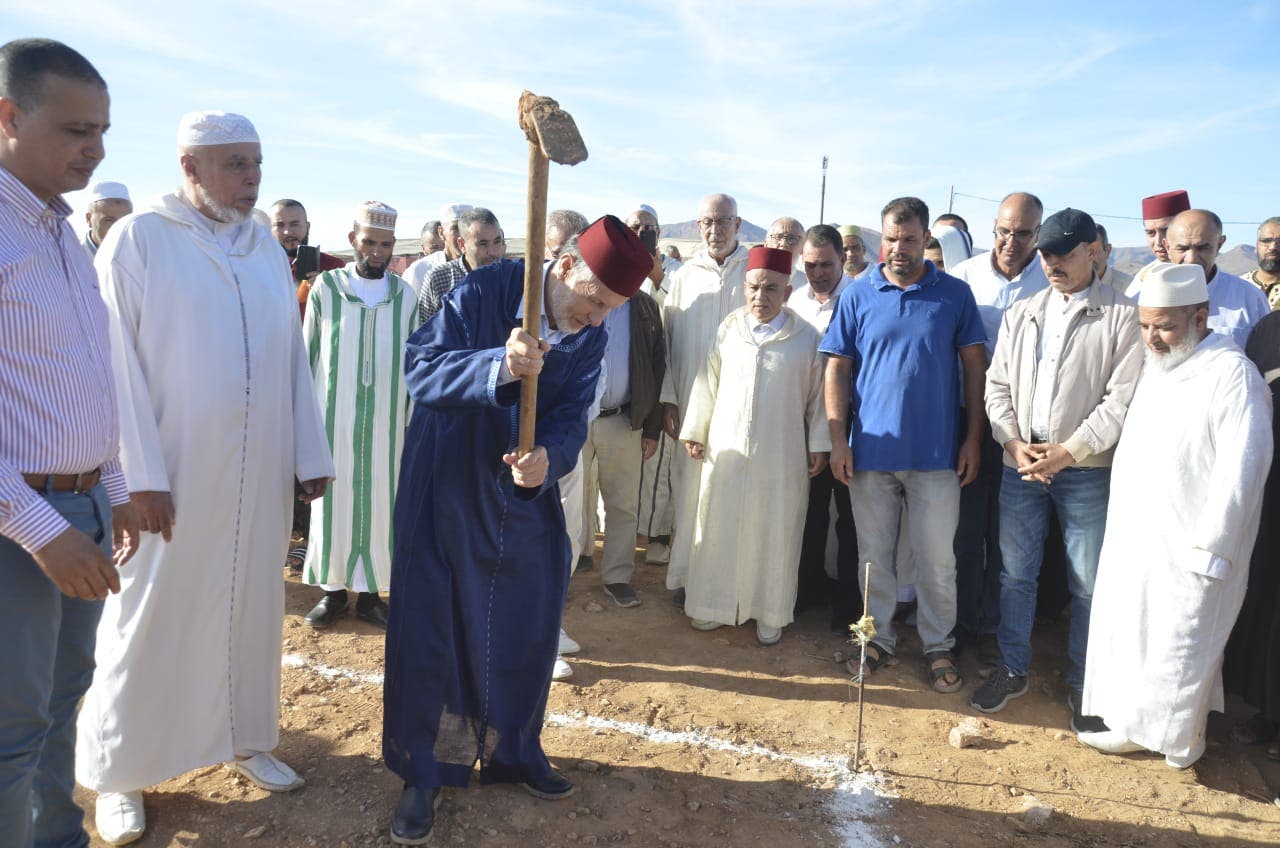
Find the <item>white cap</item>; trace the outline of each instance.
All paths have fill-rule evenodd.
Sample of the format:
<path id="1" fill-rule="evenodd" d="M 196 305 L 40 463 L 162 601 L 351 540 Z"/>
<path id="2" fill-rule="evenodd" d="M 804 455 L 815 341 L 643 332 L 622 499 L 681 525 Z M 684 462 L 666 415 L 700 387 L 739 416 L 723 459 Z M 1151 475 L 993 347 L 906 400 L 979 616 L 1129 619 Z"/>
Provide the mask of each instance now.
<path id="1" fill-rule="evenodd" d="M 656 210 L 652 206 L 642 203 L 635 207 L 636 211 L 644 212 L 652 216 L 656 222 L 659 220 Z"/>
<path id="2" fill-rule="evenodd" d="M 234 113 L 215 111 L 188 112 L 180 120 L 177 137 L 178 147 L 184 149 L 192 147 L 244 143 L 261 143 L 253 124 L 246 117 Z"/>
<path id="3" fill-rule="evenodd" d="M 1156 263 L 1142 281 L 1138 301 L 1140 307 L 1159 308 L 1190 306 L 1206 303 L 1209 299 L 1203 268 L 1197 264 Z"/>
<path id="4" fill-rule="evenodd" d="M 439 219 L 442 225 L 447 227 L 452 223 L 457 221 L 462 214 L 473 209 L 472 205 L 459 203 L 443 205 L 439 213 Z"/>
<path id="5" fill-rule="evenodd" d="M 355 223 L 362 226 L 379 229 L 394 231 L 397 217 L 397 211 L 388 205 L 377 201 L 365 201 L 357 207 L 355 215 Z"/>
<path id="6" fill-rule="evenodd" d="M 99 181 L 89 187 L 89 202 L 92 203 L 101 200 L 118 199 L 132 202 L 126 186 L 120 182 L 106 181 Z"/>

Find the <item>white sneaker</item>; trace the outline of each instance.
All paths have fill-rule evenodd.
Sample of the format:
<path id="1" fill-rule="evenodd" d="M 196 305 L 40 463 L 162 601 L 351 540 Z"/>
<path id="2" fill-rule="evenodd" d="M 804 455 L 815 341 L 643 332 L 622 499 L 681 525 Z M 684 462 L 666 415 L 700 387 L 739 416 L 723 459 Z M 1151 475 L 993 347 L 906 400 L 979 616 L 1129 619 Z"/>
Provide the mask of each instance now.
<path id="1" fill-rule="evenodd" d="M 145 820 L 142 791 L 135 791 L 126 793 L 100 793 L 97 798 L 95 808 L 95 822 L 99 837 L 109 845 L 118 846 L 129 844 L 139 839 L 145 831 Z"/>
<path id="2" fill-rule="evenodd" d="M 1077 738 L 1080 742 L 1105 753 L 1118 754 L 1132 753 L 1144 750 L 1143 746 L 1131 741 L 1122 732 L 1109 730 L 1098 732 L 1086 732 L 1077 734 Z"/>
<path id="3" fill-rule="evenodd" d="M 670 554 L 669 546 L 660 542 L 650 542 L 647 547 L 646 551 L 645 562 L 651 564 L 669 564 Z"/>
<path id="4" fill-rule="evenodd" d="M 571 665 L 561 657 L 557 656 L 553 669 L 552 680 L 555 681 L 567 679 L 573 675 L 573 670 Z"/>
<path id="5" fill-rule="evenodd" d="M 695 619 L 691 619 L 691 626 L 695 629 L 701 631 L 711 631 L 724 626 L 722 623 L 709 620 Z"/>
<path id="6" fill-rule="evenodd" d="M 285 792 L 294 790 L 304 785 L 306 781 L 292 769 L 269 752 L 261 752 L 247 759 L 238 759 L 227 764 L 231 769 L 246 777 L 252 783 L 265 790 L 275 792 Z"/>
<path id="7" fill-rule="evenodd" d="M 559 631 L 558 654 L 562 655 L 577 653 L 580 649 L 580 645 L 566 633 L 566 631 L 561 627 Z"/>
<path id="8" fill-rule="evenodd" d="M 768 646 L 776 644 L 780 641 L 782 634 L 782 628 L 778 627 L 771 627 L 758 622 L 756 628 L 758 641 L 761 645 Z"/>

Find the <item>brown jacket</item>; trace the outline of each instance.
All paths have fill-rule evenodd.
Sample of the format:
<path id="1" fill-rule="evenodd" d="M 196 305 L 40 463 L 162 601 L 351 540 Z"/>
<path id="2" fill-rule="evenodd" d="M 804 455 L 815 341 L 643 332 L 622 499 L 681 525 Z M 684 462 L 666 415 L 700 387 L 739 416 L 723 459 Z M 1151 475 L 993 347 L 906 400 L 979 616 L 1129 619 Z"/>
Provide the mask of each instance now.
<path id="1" fill-rule="evenodd" d="M 659 308 L 651 296 L 638 291 L 631 299 L 629 328 L 630 340 L 629 364 L 630 412 L 631 430 L 642 429 L 644 438 L 657 439 L 662 429 L 662 413 L 659 395 L 666 369 L 664 336 Z"/>

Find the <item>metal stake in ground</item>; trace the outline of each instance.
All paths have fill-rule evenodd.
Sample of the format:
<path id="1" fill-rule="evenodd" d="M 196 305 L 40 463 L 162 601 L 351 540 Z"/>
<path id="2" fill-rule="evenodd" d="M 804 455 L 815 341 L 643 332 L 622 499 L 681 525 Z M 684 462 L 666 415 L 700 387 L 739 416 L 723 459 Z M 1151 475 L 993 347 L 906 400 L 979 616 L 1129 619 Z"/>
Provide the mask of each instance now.
<path id="1" fill-rule="evenodd" d="M 529 168 L 527 210 L 527 233 L 525 245 L 525 275 L 523 331 L 536 338 L 540 337 L 542 306 L 543 257 L 545 250 L 545 226 L 547 201 L 549 161 L 573 165 L 585 160 L 588 154 L 581 136 L 571 115 L 560 108 L 558 102 L 550 98 L 537 96 L 526 90 L 521 95 L 518 106 L 519 123 L 529 142 Z M 518 453 L 523 455 L 533 449 L 537 400 L 537 375 L 522 377 Z"/>
<path id="2" fill-rule="evenodd" d="M 860 660 L 857 678 L 858 688 L 858 707 L 855 746 L 854 771 L 858 771 L 861 760 L 861 742 L 863 719 L 865 675 L 867 646 L 871 638 L 875 636 L 874 618 L 868 615 L 869 589 L 871 562 L 867 561 L 865 565 L 865 573 L 863 590 L 864 604 L 863 616 L 849 628 L 854 637 L 860 644 Z"/>

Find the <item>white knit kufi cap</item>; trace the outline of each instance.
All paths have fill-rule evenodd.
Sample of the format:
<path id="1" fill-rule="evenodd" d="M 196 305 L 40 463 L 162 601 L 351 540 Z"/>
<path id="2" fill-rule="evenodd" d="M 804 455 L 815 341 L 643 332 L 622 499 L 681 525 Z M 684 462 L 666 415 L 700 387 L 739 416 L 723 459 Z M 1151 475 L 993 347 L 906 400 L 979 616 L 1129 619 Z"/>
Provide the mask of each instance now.
<path id="1" fill-rule="evenodd" d="M 100 181 L 90 186 L 89 191 L 89 203 L 104 200 L 114 199 L 132 202 L 127 187 L 120 182 L 106 181 Z"/>
<path id="2" fill-rule="evenodd" d="M 640 203 L 635 208 L 636 211 L 644 212 L 652 216 L 656 222 L 659 220 L 656 210 L 651 206 L 644 203 Z"/>
<path id="3" fill-rule="evenodd" d="M 180 120 L 177 137 L 178 147 L 182 149 L 193 147 L 245 143 L 260 143 L 260 139 L 252 123 L 246 117 L 234 113 L 215 111 L 188 112 Z"/>
<path id="4" fill-rule="evenodd" d="M 393 208 L 383 203 L 376 201 L 366 201 L 356 208 L 355 221 L 359 225 L 372 228 L 394 231 L 398 212 Z"/>
<path id="5" fill-rule="evenodd" d="M 462 214 L 473 209 L 472 205 L 459 203 L 447 204 L 442 207 L 439 214 L 439 218 L 442 224 L 447 227 L 449 224 L 458 220 Z"/>
<path id="6" fill-rule="evenodd" d="M 1138 300 L 1139 307 L 1162 308 L 1190 306 L 1206 303 L 1209 299 L 1203 268 L 1196 264 L 1157 263 L 1150 270 L 1142 282 Z"/>

